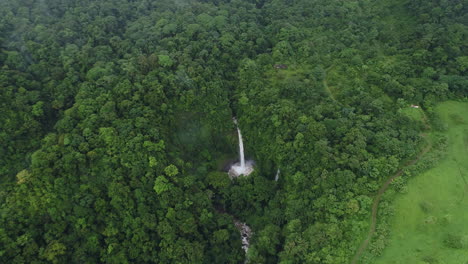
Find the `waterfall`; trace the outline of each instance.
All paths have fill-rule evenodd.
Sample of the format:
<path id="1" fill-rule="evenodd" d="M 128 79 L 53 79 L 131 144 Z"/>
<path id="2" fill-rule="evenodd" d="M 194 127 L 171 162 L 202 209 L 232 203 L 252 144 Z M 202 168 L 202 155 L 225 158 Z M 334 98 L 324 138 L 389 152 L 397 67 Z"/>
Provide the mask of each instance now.
<path id="1" fill-rule="evenodd" d="M 254 160 L 245 160 L 244 152 L 244 148 L 242 136 L 238 123 L 234 116 L 233 121 L 236 126 L 238 134 L 239 145 L 239 149 L 240 161 L 232 165 L 228 173 L 228 174 L 231 179 L 241 176 L 247 176 L 254 171 Z M 237 220 L 234 220 L 234 224 L 241 234 L 242 249 L 246 252 L 246 258 L 243 264 L 247 264 L 249 261 L 247 255 L 250 245 L 250 239 L 252 235 L 252 231 L 250 227 L 245 223 L 243 223 Z"/>
<path id="2" fill-rule="evenodd" d="M 280 173 L 280 170 L 279 167 L 275 176 L 275 181 L 278 181 Z"/>
<path id="3" fill-rule="evenodd" d="M 233 121 L 237 128 L 239 144 L 239 150 L 240 160 L 239 162 L 234 164 L 230 169 L 228 173 L 231 178 L 231 179 L 239 176 L 242 175 L 246 176 L 253 172 L 254 170 L 253 165 L 254 167 L 254 162 L 251 160 L 245 160 L 244 149 L 243 141 L 241 132 L 237 122 L 236 118 L 233 118 Z"/>
<path id="4" fill-rule="evenodd" d="M 244 149 L 242 137 L 241 132 L 239 128 L 240 127 L 237 127 L 239 142 L 240 161 L 241 170 L 245 168 L 245 166 Z"/>

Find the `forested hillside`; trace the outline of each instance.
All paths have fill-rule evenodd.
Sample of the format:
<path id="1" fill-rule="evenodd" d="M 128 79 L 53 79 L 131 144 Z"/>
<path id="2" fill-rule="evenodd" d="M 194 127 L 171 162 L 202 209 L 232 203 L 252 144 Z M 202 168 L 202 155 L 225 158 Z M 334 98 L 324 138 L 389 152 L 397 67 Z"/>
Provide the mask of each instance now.
<path id="1" fill-rule="evenodd" d="M 250 263 L 349 263 L 368 225 L 373 196 L 387 177 L 422 149 L 424 122 L 413 120 L 399 110 L 415 103 L 425 109 L 431 119 L 435 103 L 448 99 L 466 99 L 468 92 L 468 0 L 400 1 L 336 0 L 100 0 L 4 0 L 0 5 L 0 263 L 243 263 L 246 257 L 233 219 L 248 223 L 254 232 L 247 258 Z M 237 134 L 232 119 L 235 115 L 242 130 L 247 155 L 256 162 L 254 174 L 231 181 L 222 166 L 237 158 Z M 274 180 L 278 167 L 282 171 L 279 180 Z"/>

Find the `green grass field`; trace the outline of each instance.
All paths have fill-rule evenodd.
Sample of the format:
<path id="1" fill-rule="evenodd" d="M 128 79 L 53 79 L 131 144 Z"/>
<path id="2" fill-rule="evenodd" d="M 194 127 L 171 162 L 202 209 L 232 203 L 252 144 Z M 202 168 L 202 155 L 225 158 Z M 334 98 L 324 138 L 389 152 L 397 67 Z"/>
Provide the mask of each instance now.
<path id="1" fill-rule="evenodd" d="M 382 255 L 373 262 L 379 264 L 389 264 L 393 263 L 410 264 L 427 263 L 464 264 L 468 263 L 468 128 L 468 103 L 454 102 L 444 102 L 435 109 L 442 119 L 448 126 L 448 130 L 445 132 L 449 139 L 447 157 L 430 170 L 414 177 L 408 181 L 408 192 L 397 196 L 394 202 L 395 214 L 390 221 L 390 237 L 389 242 Z M 418 120 L 419 112 L 414 110 L 411 114 Z"/>

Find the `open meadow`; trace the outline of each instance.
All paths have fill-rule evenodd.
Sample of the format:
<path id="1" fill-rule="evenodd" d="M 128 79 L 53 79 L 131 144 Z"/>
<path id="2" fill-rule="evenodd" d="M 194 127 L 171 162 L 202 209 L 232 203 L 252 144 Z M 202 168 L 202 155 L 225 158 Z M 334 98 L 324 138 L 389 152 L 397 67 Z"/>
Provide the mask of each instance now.
<path id="1" fill-rule="evenodd" d="M 407 193 L 398 195 L 394 203 L 395 214 L 390 221 L 390 232 L 391 236 L 388 244 L 381 257 L 377 258 L 374 262 L 379 264 L 402 263 L 432 263 L 463 264 L 468 263 L 468 147 L 468 103 L 455 102 L 451 101 L 440 104 L 435 109 L 447 128 L 445 133 L 448 139 L 447 156 L 433 168 L 408 180 Z"/>

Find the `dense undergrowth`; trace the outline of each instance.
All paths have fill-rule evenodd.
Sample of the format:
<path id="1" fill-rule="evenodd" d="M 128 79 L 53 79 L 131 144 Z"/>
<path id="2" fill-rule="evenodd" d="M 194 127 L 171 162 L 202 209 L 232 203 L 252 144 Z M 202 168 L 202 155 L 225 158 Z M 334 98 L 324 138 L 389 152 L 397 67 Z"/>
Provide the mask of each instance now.
<path id="1" fill-rule="evenodd" d="M 401 163 L 417 153 L 424 125 L 398 110 L 416 103 L 429 112 L 441 99 L 466 97 L 468 88 L 467 25 L 467 4 L 465 0 L 392 2 L 299 0 L 295 1 L 144 1 L 104 0 L 33 1 L 22 0 L 0 2 L 0 181 L 0 263 L 240 263 L 244 261 L 239 235 L 232 221 L 232 215 L 248 223 L 255 232 L 248 258 L 253 263 L 348 263 L 367 225 L 372 196 L 387 177 L 396 171 Z M 231 119 L 237 117 L 245 139 L 246 153 L 256 161 L 256 170 L 251 176 L 231 182 L 220 166 L 225 159 L 235 158 L 237 140 Z M 273 181 L 277 168 L 282 168 L 279 182 Z M 275 69 L 275 64 L 286 64 L 288 69 Z"/>

